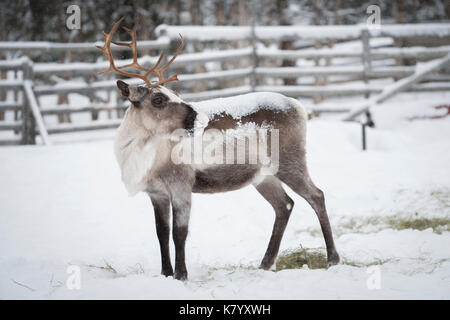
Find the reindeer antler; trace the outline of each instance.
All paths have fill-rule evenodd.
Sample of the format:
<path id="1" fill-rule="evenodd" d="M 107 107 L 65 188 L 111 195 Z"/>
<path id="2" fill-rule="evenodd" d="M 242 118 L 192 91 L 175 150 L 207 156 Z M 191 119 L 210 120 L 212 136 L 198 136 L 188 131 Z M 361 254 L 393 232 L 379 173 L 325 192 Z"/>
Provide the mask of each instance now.
<path id="1" fill-rule="evenodd" d="M 102 32 L 105 38 L 105 42 L 104 46 L 96 46 L 104 52 L 109 61 L 110 65 L 108 69 L 102 72 L 96 74 L 102 74 L 113 71 L 128 77 L 135 77 L 145 81 L 148 87 L 153 88 L 168 82 L 178 80 L 177 73 L 164 80 L 163 73 L 172 63 L 184 47 L 184 40 L 180 33 L 181 42 L 175 54 L 165 65 L 158 69 L 158 67 L 164 56 L 164 50 L 161 54 L 154 66 L 150 68 L 146 68 L 139 65 L 137 58 L 137 40 L 136 33 L 137 27 L 140 22 L 140 18 L 131 29 L 124 27 L 122 28 L 129 33 L 131 37 L 131 41 L 128 43 L 112 41 L 112 37 L 117 30 L 124 18 L 122 18 L 116 22 L 109 33 Z M 129 47 L 132 51 L 133 55 L 133 62 L 124 66 L 116 67 L 114 63 L 114 59 L 110 47 L 111 43 L 121 46 Z M 155 73 L 158 77 L 159 81 L 155 83 L 151 83 L 148 76 L 152 73 Z M 125 68 L 134 68 L 145 72 L 144 74 L 134 73 L 124 71 Z"/>

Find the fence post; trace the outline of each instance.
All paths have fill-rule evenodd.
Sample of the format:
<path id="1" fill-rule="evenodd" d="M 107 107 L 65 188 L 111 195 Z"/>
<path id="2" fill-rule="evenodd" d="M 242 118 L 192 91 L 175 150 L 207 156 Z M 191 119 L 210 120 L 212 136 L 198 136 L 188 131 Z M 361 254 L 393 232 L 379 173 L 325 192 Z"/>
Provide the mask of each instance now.
<path id="1" fill-rule="evenodd" d="M 371 62 L 370 35 L 368 28 L 364 28 L 361 32 L 361 38 L 363 47 L 362 58 L 362 62 L 364 70 L 363 75 L 363 79 L 366 84 L 369 82 L 369 74 L 371 71 L 372 66 Z M 370 94 L 368 92 L 364 94 L 366 98 L 369 98 Z"/>
<path id="2" fill-rule="evenodd" d="M 250 81 L 251 91 L 254 92 L 257 85 L 257 84 L 256 67 L 257 69 L 259 63 L 258 59 L 257 50 L 257 41 L 255 29 L 256 29 L 256 19 L 257 18 L 253 17 L 251 28 L 251 35 L 252 55 L 252 71 L 250 77 Z"/>
<path id="3" fill-rule="evenodd" d="M 21 144 L 36 144 L 36 123 L 32 111 L 30 107 L 30 103 L 25 93 L 23 93 L 22 120 L 22 139 Z M 22 65 L 23 77 L 23 81 L 28 80 L 33 81 L 33 69 L 32 62 L 28 58 L 24 58 Z"/>
<path id="4" fill-rule="evenodd" d="M 7 100 L 7 96 L 8 92 L 6 89 L 2 89 L 1 91 L 0 89 L 0 101 L 5 101 Z M 0 79 L 5 80 L 3 79 L 7 79 L 7 72 L 6 70 L 0 72 Z M 5 120 L 5 113 L 4 111 L 0 111 L 0 120 Z"/>

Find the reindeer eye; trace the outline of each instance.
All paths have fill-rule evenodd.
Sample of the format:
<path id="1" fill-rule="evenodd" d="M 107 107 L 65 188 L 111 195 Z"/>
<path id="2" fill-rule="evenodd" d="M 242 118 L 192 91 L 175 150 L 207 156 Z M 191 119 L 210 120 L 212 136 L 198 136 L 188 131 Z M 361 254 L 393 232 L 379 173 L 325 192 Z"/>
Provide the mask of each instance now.
<path id="1" fill-rule="evenodd" d="M 152 99 L 152 104 L 156 107 L 161 107 L 164 103 L 166 100 L 164 96 L 158 95 Z"/>
<path id="2" fill-rule="evenodd" d="M 153 99 L 153 104 L 158 105 L 162 104 L 163 100 L 161 97 L 156 97 L 158 98 Z"/>

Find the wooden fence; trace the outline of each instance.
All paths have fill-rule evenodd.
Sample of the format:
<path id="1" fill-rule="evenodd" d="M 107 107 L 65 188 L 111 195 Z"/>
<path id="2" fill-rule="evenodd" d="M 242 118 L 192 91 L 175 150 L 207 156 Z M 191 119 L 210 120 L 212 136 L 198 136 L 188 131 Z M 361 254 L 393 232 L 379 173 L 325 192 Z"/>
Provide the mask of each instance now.
<path id="1" fill-rule="evenodd" d="M 258 91 L 273 91 L 299 98 L 309 99 L 356 95 L 363 97 L 383 93 L 385 84 L 370 83 L 374 80 L 388 78 L 396 80 L 414 76 L 417 71 L 415 63 L 446 57 L 450 51 L 450 24 L 386 25 L 379 29 L 368 29 L 364 26 L 314 26 L 256 27 L 161 26 L 157 28 L 158 41 L 139 41 L 138 46 L 143 49 L 168 51 L 177 44 L 179 32 L 186 39 L 186 50 L 174 62 L 170 68 L 181 72 L 179 81 L 171 86 L 180 91 L 183 100 L 194 101 Z M 127 106 L 121 101 L 93 103 L 98 92 L 116 91 L 115 80 L 98 78 L 94 81 L 84 79 L 108 67 L 108 62 L 34 63 L 25 57 L 13 60 L 0 61 L 0 72 L 17 74 L 15 79 L 0 80 L 0 90 L 19 93 L 11 100 L 0 101 L 0 113 L 14 112 L 14 119 L 0 120 L 0 131 L 10 130 L 16 133 L 13 138 L 0 140 L 0 144 L 31 144 L 36 142 L 36 133 L 40 134 L 42 142 L 49 143 L 48 134 L 114 128 L 119 125 L 121 115 Z M 0 43 L 0 52 L 26 53 L 37 50 L 49 52 L 98 52 L 99 58 L 102 54 L 95 46 L 101 43 L 63 44 L 40 42 Z M 449 74 L 429 72 L 418 81 L 400 88 L 406 91 L 450 91 Z M 77 123 L 46 123 L 45 118 L 52 115 L 107 112 L 117 111 L 116 119 L 86 121 Z M 89 97 L 90 103 L 76 106 L 69 103 L 39 106 L 39 100 L 46 95 L 63 95 L 75 93 Z M 315 43 L 328 44 L 325 48 L 309 47 L 292 50 L 279 50 L 276 45 L 279 40 L 292 41 L 309 40 Z M 156 62 L 156 56 L 144 56 L 138 60 L 142 66 L 150 66 Z M 420 45 L 405 47 L 396 47 L 391 44 L 400 39 Z M 348 109 L 325 109 L 318 106 L 312 108 L 314 112 L 348 112 Z M 216 51 L 212 46 L 224 43 L 235 48 Z M 295 61 L 294 66 L 282 67 L 281 62 L 286 60 Z M 295 85 L 285 85 L 285 79 L 294 79 Z M 193 47 L 201 47 L 200 52 L 191 52 Z M 123 50 L 123 47 L 112 46 L 112 50 Z M 130 83 L 140 83 L 135 80 L 126 80 Z M 326 61 L 326 65 L 319 65 L 321 60 Z M 131 61 L 124 60 L 121 64 L 126 64 Z M 331 39 L 334 45 L 328 48 Z M 321 82 L 316 79 L 327 79 Z"/>

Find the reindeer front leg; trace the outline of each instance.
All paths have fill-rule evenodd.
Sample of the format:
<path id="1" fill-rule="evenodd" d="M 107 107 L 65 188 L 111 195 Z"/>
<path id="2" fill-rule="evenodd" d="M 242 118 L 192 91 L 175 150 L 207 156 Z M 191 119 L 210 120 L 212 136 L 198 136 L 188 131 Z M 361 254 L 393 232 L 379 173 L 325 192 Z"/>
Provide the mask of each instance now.
<path id="1" fill-rule="evenodd" d="M 149 194 L 154 208 L 155 216 L 155 222 L 158 239 L 160 244 L 161 258 L 161 274 L 167 277 L 173 275 L 173 270 L 170 259 L 169 238 L 170 240 L 170 200 L 169 195 L 155 194 Z"/>
<path id="2" fill-rule="evenodd" d="M 171 187 L 173 218 L 173 237 L 175 248 L 175 271 L 174 278 L 180 280 L 187 280 L 187 271 L 185 261 L 185 244 L 187 236 L 191 205 L 191 186 L 189 185 L 180 183 L 180 184 Z"/>

